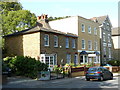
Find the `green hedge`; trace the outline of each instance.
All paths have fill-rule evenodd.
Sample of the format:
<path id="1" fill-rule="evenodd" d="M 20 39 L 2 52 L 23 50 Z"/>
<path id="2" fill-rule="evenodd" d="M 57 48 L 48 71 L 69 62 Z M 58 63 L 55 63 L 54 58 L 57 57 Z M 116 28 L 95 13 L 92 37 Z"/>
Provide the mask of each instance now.
<path id="1" fill-rule="evenodd" d="M 120 60 L 110 60 L 109 62 L 108 60 L 108 64 L 112 65 L 113 66 L 120 66 Z"/>
<path id="2" fill-rule="evenodd" d="M 48 69 L 48 65 L 43 63 L 42 63 L 34 58 L 32 58 L 27 56 L 23 57 L 25 56 L 17 56 L 13 57 L 7 57 L 3 59 L 5 63 L 7 63 L 10 68 L 12 69 L 12 73 L 14 73 L 14 74 L 28 77 L 32 78 L 36 78 L 37 77 L 37 73 L 41 71 L 47 71 Z"/>

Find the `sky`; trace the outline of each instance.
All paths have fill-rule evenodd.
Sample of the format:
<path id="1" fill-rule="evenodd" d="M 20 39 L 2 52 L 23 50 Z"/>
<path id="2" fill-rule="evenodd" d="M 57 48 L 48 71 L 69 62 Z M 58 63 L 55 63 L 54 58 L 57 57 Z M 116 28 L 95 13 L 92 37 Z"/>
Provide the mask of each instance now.
<path id="1" fill-rule="evenodd" d="M 78 15 L 88 19 L 93 17 L 97 17 L 101 16 L 108 15 L 112 24 L 113 27 L 118 27 L 118 4 L 119 0 L 19 0 L 19 1 L 22 5 L 24 10 L 30 10 L 33 14 L 34 12 L 36 16 L 40 16 L 42 14 L 47 14 L 49 18 L 51 16 L 55 17 L 72 16 L 76 16 Z"/>

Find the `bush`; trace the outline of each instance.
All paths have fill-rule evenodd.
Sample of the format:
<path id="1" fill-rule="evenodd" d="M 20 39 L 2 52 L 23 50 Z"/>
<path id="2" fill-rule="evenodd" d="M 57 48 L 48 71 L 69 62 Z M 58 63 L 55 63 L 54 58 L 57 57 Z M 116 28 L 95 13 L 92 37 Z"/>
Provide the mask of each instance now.
<path id="1" fill-rule="evenodd" d="M 113 66 L 120 66 L 120 61 L 118 60 L 112 60 L 108 61 L 108 65 L 109 64 Z"/>
<path id="2" fill-rule="evenodd" d="M 27 56 L 23 57 L 25 56 L 17 56 L 13 57 L 8 57 L 4 58 L 4 62 L 7 62 L 8 66 L 12 69 L 12 73 L 17 74 L 15 75 L 20 75 L 32 78 L 36 78 L 38 73 L 38 72 L 43 71 L 44 71 L 48 70 L 48 66 L 46 64 L 42 63 L 34 58 L 32 58 Z"/>

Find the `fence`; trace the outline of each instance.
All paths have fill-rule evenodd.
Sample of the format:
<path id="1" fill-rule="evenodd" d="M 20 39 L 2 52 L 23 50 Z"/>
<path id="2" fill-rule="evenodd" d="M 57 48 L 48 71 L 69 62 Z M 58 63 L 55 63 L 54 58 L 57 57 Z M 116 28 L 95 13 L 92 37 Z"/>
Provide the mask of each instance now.
<path id="1" fill-rule="evenodd" d="M 78 67 L 74 68 L 71 68 L 71 71 L 70 76 L 73 77 L 80 76 L 84 76 L 86 72 L 89 68 L 87 67 Z M 120 66 L 115 66 L 109 67 L 111 66 L 105 66 L 107 69 L 114 73 L 116 72 L 116 73 L 120 71 Z"/>

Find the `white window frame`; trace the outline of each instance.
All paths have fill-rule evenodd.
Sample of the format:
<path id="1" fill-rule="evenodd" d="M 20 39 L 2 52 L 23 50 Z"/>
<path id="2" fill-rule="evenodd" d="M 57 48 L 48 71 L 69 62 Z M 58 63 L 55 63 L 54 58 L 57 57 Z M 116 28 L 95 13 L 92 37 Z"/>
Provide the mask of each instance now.
<path id="1" fill-rule="evenodd" d="M 88 33 L 91 34 L 91 26 L 88 26 Z"/>
<path id="2" fill-rule="evenodd" d="M 104 46 L 103 51 L 106 56 L 106 47 L 105 48 Z"/>
<path id="3" fill-rule="evenodd" d="M 70 38 L 66 37 L 66 48 L 69 48 L 69 39 Z"/>
<path id="4" fill-rule="evenodd" d="M 76 41 L 73 37 L 72 42 L 72 48 L 76 48 L 76 44 L 75 43 Z"/>
<path id="5" fill-rule="evenodd" d="M 83 24 L 81 25 L 82 29 L 81 27 L 83 33 L 84 31 L 85 33 L 85 25 Z"/>
<path id="6" fill-rule="evenodd" d="M 56 35 L 54 35 L 54 47 L 58 47 L 58 36 Z"/>
<path id="7" fill-rule="evenodd" d="M 107 41 L 105 39 L 105 35 L 103 35 L 103 41 Z"/>
<path id="8" fill-rule="evenodd" d="M 94 34 L 97 35 L 97 30 L 95 26 L 94 29 Z"/>
<path id="9" fill-rule="evenodd" d="M 78 64 L 78 54 L 75 54 L 74 57 L 74 64 Z"/>
<path id="10" fill-rule="evenodd" d="M 90 40 L 88 40 L 88 50 L 92 50 L 92 41 Z"/>
<path id="11" fill-rule="evenodd" d="M 94 41 L 94 50 L 97 50 L 98 49 L 97 45 L 97 41 Z"/>
<path id="12" fill-rule="evenodd" d="M 85 49 L 85 41 L 86 40 L 82 39 L 82 49 Z M 84 48 L 83 45 L 83 43 L 84 44 Z M 84 40 L 84 43 L 83 42 Z"/>
<path id="13" fill-rule="evenodd" d="M 67 64 L 70 64 L 71 62 L 71 54 L 67 54 L 66 56 Z"/>
<path id="14" fill-rule="evenodd" d="M 49 46 L 49 36 L 50 35 L 46 34 L 44 36 L 44 46 Z M 48 37 L 48 41 L 47 39 Z M 46 43 L 47 41 L 47 45 Z"/>

